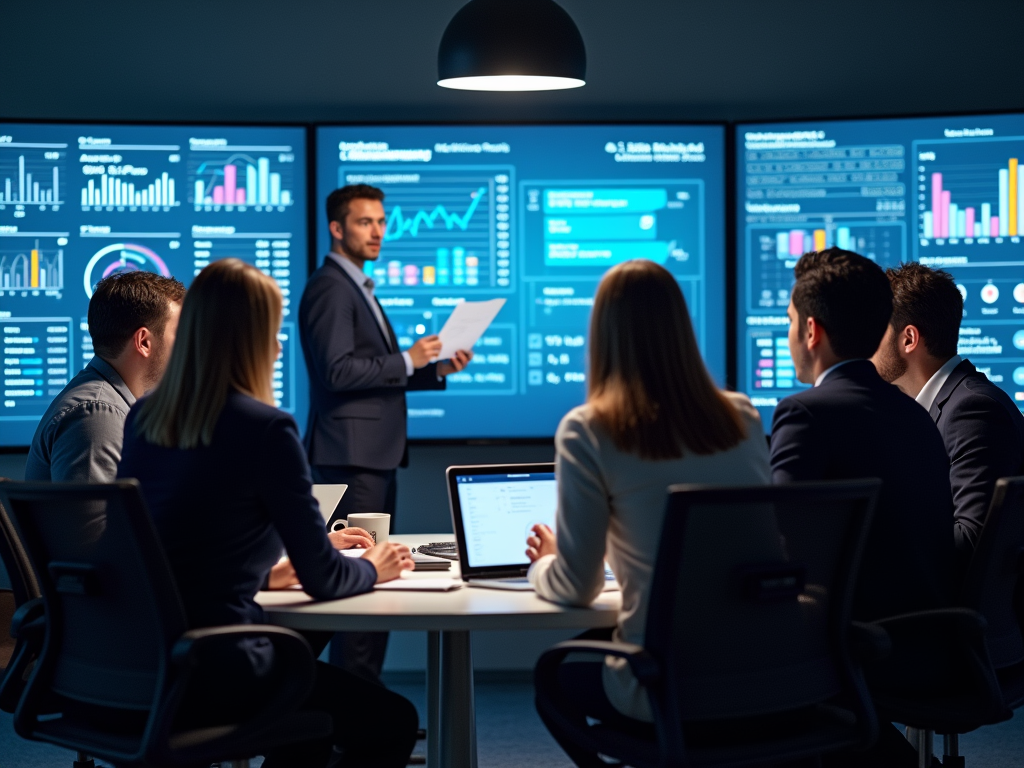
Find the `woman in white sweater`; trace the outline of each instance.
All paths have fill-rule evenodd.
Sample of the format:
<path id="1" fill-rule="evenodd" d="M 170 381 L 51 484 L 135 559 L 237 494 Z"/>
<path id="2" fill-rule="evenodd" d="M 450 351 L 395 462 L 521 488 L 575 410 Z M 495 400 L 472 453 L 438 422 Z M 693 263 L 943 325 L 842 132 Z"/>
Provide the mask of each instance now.
<path id="1" fill-rule="evenodd" d="M 541 597 L 567 605 L 589 605 L 601 592 L 604 582 L 604 564 L 607 559 L 622 589 L 622 607 L 613 639 L 643 645 L 650 587 L 669 485 L 679 483 L 740 486 L 771 484 L 768 449 L 759 416 L 745 395 L 718 390 L 707 372 L 699 351 L 684 298 L 675 277 L 654 262 L 638 260 L 621 264 L 608 272 L 598 288 L 591 317 L 587 403 L 564 416 L 556 435 L 556 469 L 558 484 L 557 536 L 545 526 L 536 526 L 527 541 L 531 582 Z M 652 718 L 647 696 L 620 659 L 562 665 L 569 677 L 564 682 L 593 717 L 603 720 L 622 718 L 649 722 Z"/>

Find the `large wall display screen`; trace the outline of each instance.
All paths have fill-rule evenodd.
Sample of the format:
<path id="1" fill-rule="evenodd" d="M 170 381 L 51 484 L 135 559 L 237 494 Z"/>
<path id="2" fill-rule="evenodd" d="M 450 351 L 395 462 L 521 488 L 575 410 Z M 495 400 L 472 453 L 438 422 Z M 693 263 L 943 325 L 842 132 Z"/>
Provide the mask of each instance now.
<path id="1" fill-rule="evenodd" d="M 665 266 L 678 278 L 710 369 L 720 383 L 724 378 L 724 131 L 721 127 L 664 125 L 593 125 L 589 126 L 504 126 L 336 127 L 317 131 L 318 209 L 332 189 L 348 184 L 369 183 L 384 190 L 387 226 L 379 259 L 366 265 L 404 349 L 424 334 L 437 333 L 457 302 L 503 297 L 507 303 L 475 349 L 475 359 L 465 371 L 449 377 L 447 392 L 409 394 L 409 435 L 416 438 L 551 437 L 562 415 L 585 399 L 587 325 L 596 286 L 609 267 L 630 259 L 649 259 Z M 331 248 L 323 212 L 317 229 L 320 258 Z"/>
<path id="2" fill-rule="evenodd" d="M 98 281 L 111 274 L 141 269 L 175 277 L 188 285 L 195 274 L 213 260 L 233 255 L 256 266 L 276 279 L 286 299 L 280 339 L 283 349 L 273 381 L 278 404 L 304 422 L 309 390 L 295 331 L 295 309 L 308 272 L 305 129 L 288 128 L 25 124 L 0 124 L 0 343 L 3 355 L 0 445 L 28 445 L 49 402 L 93 356 L 86 318 L 89 300 Z"/>
<path id="3" fill-rule="evenodd" d="M 1024 167 L 1024 114 L 884 120 L 742 125 L 737 128 L 738 216 L 738 388 L 751 396 L 768 430 L 778 400 L 807 386 L 797 381 L 788 347 L 786 313 L 796 260 L 805 252 L 831 246 L 853 250 L 887 267 L 912 260 L 951 272 L 965 301 L 958 349 L 1024 408 Z"/>

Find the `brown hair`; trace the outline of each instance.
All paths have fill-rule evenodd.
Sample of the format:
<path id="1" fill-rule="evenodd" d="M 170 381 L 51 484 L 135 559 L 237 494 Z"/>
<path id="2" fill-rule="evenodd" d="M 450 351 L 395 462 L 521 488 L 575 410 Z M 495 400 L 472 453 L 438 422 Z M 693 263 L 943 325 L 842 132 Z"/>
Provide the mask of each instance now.
<path id="1" fill-rule="evenodd" d="M 272 387 L 273 366 L 278 355 L 277 337 L 282 317 L 282 296 L 275 282 L 256 268 L 233 257 L 215 262 L 204 268 L 194 280 L 184 301 L 175 343 L 166 371 L 159 385 L 143 404 L 137 418 L 136 429 L 148 442 L 166 447 L 189 449 L 211 444 L 215 427 L 231 388 L 271 405 L 275 404 Z"/>
<path id="2" fill-rule="evenodd" d="M 890 325 L 899 333 L 910 324 L 918 328 L 925 348 L 932 356 L 946 360 L 956 355 L 961 321 L 963 316 L 963 298 L 952 277 L 948 272 L 932 269 L 914 261 L 886 271 L 893 293 L 893 310 Z"/>
<path id="3" fill-rule="evenodd" d="M 374 200 L 383 202 L 385 195 L 381 189 L 365 184 L 355 184 L 345 186 L 335 190 L 328 195 L 326 203 L 326 211 L 328 223 L 336 221 L 343 225 L 350 209 L 351 202 L 356 199 L 363 199 Z"/>
<path id="4" fill-rule="evenodd" d="M 870 358 L 878 348 L 887 328 L 892 312 L 892 292 L 884 272 L 876 263 L 858 254 L 837 248 L 830 248 L 822 251 L 805 253 L 797 263 L 794 271 L 796 282 L 790 297 L 803 327 L 807 317 L 812 317 L 825 329 L 834 354 L 842 359 Z"/>
<path id="5" fill-rule="evenodd" d="M 601 425 L 607 430 L 618 449 L 651 460 L 681 458 L 684 448 L 695 454 L 709 454 L 735 447 L 747 434 L 741 415 L 711 379 L 701 357 L 684 297 L 675 278 L 664 268 L 647 260 L 636 260 L 617 265 L 606 274 L 596 292 L 590 327 L 590 353 L 588 399 Z"/>
<path id="6" fill-rule="evenodd" d="M 169 304 L 181 301 L 185 295 L 185 289 L 182 283 L 175 279 L 144 271 L 133 271 L 112 275 L 102 280 L 96 285 L 88 307 L 88 324 L 95 354 L 106 360 L 112 360 L 118 357 L 137 330 L 146 327 L 158 337 L 162 335 L 169 316 Z"/>

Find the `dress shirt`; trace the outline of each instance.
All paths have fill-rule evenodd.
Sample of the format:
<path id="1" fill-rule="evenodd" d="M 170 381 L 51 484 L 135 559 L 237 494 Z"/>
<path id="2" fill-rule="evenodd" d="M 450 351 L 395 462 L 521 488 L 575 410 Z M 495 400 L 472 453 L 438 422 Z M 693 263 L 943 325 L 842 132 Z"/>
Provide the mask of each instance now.
<path id="1" fill-rule="evenodd" d="M 930 410 L 939 392 L 954 369 L 962 362 L 962 358 L 958 355 L 954 355 L 934 373 L 916 397 L 915 400 L 927 410 Z"/>
<path id="2" fill-rule="evenodd" d="M 814 387 L 820 386 L 831 373 L 841 366 L 859 359 L 857 358 L 853 358 L 844 360 L 837 363 L 827 369 L 820 374 L 815 381 Z"/>
<path id="3" fill-rule="evenodd" d="M 336 262 L 361 289 L 374 315 L 389 346 L 391 345 L 391 336 L 389 328 L 381 307 L 375 298 L 374 293 L 375 283 L 371 277 L 357 267 L 352 261 L 345 257 L 334 253 L 330 253 L 326 256 Z M 411 377 L 415 369 L 411 356 L 407 351 L 402 351 L 401 354 L 405 362 L 407 377 Z"/>
<path id="4" fill-rule="evenodd" d="M 129 411 L 136 399 L 114 367 L 96 355 L 85 368 L 73 378 L 49 405 L 36 430 L 28 456 L 25 473 L 26 480 L 33 481 L 106 483 L 115 479 L 122 448 L 124 424 Z"/>

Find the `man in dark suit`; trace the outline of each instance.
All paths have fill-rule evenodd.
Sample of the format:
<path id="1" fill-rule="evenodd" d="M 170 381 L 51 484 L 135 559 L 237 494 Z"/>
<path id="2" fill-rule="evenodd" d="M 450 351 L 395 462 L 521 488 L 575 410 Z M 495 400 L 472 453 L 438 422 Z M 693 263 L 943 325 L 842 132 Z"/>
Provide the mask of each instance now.
<path id="1" fill-rule="evenodd" d="M 889 324 L 893 297 L 885 274 L 875 263 L 852 252 L 830 249 L 804 255 L 797 265 L 789 310 L 789 345 L 799 381 L 815 386 L 781 401 L 775 413 L 770 446 L 774 483 L 878 477 L 883 483 L 866 546 L 854 604 L 853 618 L 868 621 L 906 612 L 942 607 L 948 603 L 954 543 L 949 528 L 952 502 L 947 475 L 948 463 L 940 435 L 926 412 L 879 376 L 870 360 Z"/>
<path id="2" fill-rule="evenodd" d="M 771 459 L 774 483 L 878 477 L 882 486 L 867 539 L 854 598 L 853 619 L 869 621 L 903 613 L 946 607 L 951 589 L 954 541 L 948 526 L 953 504 L 947 477 L 948 464 L 940 435 L 926 412 L 880 377 L 869 359 L 885 334 L 892 310 L 892 295 L 885 273 L 873 262 L 852 252 L 834 248 L 805 254 L 797 264 L 789 309 L 789 344 L 798 379 L 814 387 L 782 400 L 775 411 L 771 439 Z M 917 753 L 894 726 L 882 726 L 878 743 L 868 752 L 832 755 L 825 761 L 829 768 L 856 766 L 917 766 Z M 884 685 L 914 684 L 925 674 L 909 663 L 872 682 Z"/>
<path id="3" fill-rule="evenodd" d="M 405 391 L 445 389 L 444 377 L 467 366 L 473 354 L 462 350 L 449 360 L 433 362 L 442 348 L 438 335 L 421 338 L 407 350 L 400 351 L 395 333 L 374 293 L 374 281 L 363 269 L 379 257 L 387 223 L 381 190 L 367 185 L 350 185 L 330 193 L 326 205 L 332 250 L 307 282 L 299 307 L 299 333 L 310 381 L 311 407 L 304 439 L 315 482 L 349 485 L 332 521 L 356 512 L 383 512 L 391 515 L 393 531 L 396 500 L 396 469 L 407 464 Z M 341 633 L 332 644 L 331 662 L 374 681 L 379 678 L 387 643 L 386 633 Z"/>
<path id="4" fill-rule="evenodd" d="M 1008 395 L 970 362 L 956 354 L 964 301 L 951 275 L 916 263 L 909 263 L 886 271 L 894 294 L 894 310 L 886 335 L 873 359 L 883 379 L 893 383 L 927 410 L 939 429 L 949 459 L 948 471 L 954 502 L 954 532 L 960 569 L 966 568 L 981 533 L 997 478 L 1024 474 L 1024 416 Z"/>

